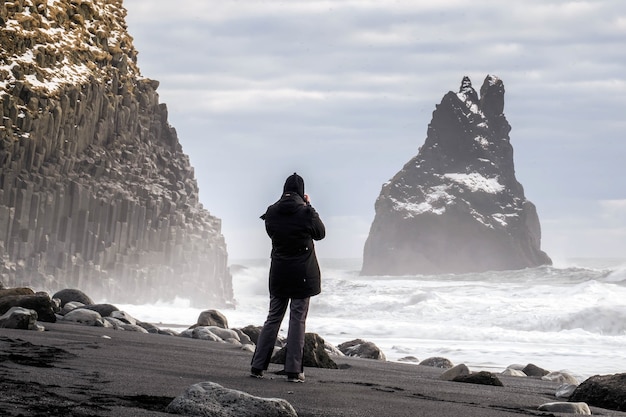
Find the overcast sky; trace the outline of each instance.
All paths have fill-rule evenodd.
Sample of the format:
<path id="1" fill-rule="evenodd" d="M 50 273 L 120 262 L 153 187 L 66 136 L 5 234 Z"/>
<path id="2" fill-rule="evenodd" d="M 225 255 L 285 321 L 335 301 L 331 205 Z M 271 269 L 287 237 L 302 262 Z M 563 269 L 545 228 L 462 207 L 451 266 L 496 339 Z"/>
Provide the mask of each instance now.
<path id="1" fill-rule="evenodd" d="M 169 107 L 169 119 L 194 167 L 204 207 L 222 220 L 230 258 L 268 257 L 270 244 L 259 216 L 280 196 L 284 179 L 295 170 L 305 178 L 306 189 L 327 227 L 327 238 L 316 246 L 320 257 L 361 257 L 381 187 L 415 155 L 424 141 L 433 110 L 449 90 L 457 92 L 464 74 L 470 77 L 477 91 L 488 73 L 501 77 L 505 86 L 505 114 L 510 124 L 517 180 L 525 187 L 526 198 L 536 204 L 542 228 L 542 248 L 558 263 L 573 257 L 626 257 L 626 35 L 626 2 L 622 0 L 484 0 L 326 1 L 304 0 L 261 1 L 239 0 L 125 0 L 128 28 L 138 52 L 142 76 L 160 81 L 159 99 Z"/>

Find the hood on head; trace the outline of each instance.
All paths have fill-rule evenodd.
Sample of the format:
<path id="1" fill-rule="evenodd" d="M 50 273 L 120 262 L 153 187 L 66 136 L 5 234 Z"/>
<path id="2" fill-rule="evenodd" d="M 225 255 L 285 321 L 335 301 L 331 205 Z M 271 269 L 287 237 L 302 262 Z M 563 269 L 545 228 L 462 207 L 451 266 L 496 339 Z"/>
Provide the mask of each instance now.
<path id="1" fill-rule="evenodd" d="M 294 192 L 304 199 L 304 179 L 295 173 L 289 176 L 286 180 L 283 189 L 283 193 Z"/>

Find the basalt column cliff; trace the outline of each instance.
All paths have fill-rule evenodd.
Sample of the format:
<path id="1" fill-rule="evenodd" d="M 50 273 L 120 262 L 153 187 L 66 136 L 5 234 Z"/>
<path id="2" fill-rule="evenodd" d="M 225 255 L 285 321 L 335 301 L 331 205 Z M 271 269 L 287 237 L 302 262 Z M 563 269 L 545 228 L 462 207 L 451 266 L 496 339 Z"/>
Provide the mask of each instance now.
<path id="1" fill-rule="evenodd" d="M 3 116 L 0 127 L 0 281 L 6 286 L 25 286 L 52 291 L 62 288 L 78 288 L 90 294 L 118 302 L 147 302 L 184 296 L 203 306 L 224 305 L 233 301 L 232 285 L 220 220 L 209 214 L 198 201 L 198 189 L 193 169 L 178 140 L 176 132 L 169 124 L 166 106 L 159 103 L 156 81 L 142 78 L 136 64 L 136 53 L 126 27 L 122 0 L 14 0 L 0 3 L 0 110 Z"/>
<path id="2" fill-rule="evenodd" d="M 377 275 L 430 274 L 481 272 L 491 270 L 509 270 L 551 264 L 551 260 L 540 248 L 541 230 L 535 206 L 525 198 L 523 187 L 515 178 L 513 152 L 508 135 L 511 128 L 504 115 L 504 85 L 500 79 L 488 75 L 480 89 L 480 99 L 467 76 L 463 79 L 460 91 L 447 93 L 434 111 L 425 142 L 415 157 L 383 187 L 375 205 L 376 213 L 364 250 L 362 274 Z"/>

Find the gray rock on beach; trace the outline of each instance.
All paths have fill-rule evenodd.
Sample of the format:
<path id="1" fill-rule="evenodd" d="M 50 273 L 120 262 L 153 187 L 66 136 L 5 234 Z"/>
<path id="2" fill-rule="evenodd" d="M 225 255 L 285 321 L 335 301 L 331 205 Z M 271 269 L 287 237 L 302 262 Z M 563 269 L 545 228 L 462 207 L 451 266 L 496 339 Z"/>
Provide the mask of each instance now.
<path id="1" fill-rule="evenodd" d="M 197 323 L 191 327 L 202 326 L 215 326 L 220 327 L 224 329 L 228 329 L 228 321 L 226 317 L 222 313 L 217 310 L 206 310 L 201 312 L 197 320 Z"/>
<path id="2" fill-rule="evenodd" d="M 236 331 L 216 326 L 205 326 L 193 327 L 192 327 L 180 333 L 180 336 L 203 340 L 219 342 L 232 341 L 240 343 L 240 339 L 239 335 Z"/>
<path id="3" fill-rule="evenodd" d="M 7 328 L 27 330 L 40 330 L 37 324 L 37 313 L 33 310 L 20 307 L 13 307 L 0 317 L 0 328 Z"/>
<path id="4" fill-rule="evenodd" d="M 582 402 L 553 402 L 544 404 L 538 407 L 538 411 L 544 411 L 560 413 L 565 413 L 583 415 L 591 415 L 592 413 L 589 407 L 586 403 Z"/>
<path id="5" fill-rule="evenodd" d="M 354 340 L 342 343 L 337 348 L 346 356 L 353 356 L 368 359 L 372 359 L 377 360 L 386 361 L 386 358 L 384 354 L 381 349 L 371 342 L 360 339 L 354 339 Z"/>
<path id="6" fill-rule="evenodd" d="M 519 369 L 516 369 L 509 367 L 503 371 L 502 370 L 501 375 L 508 376 L 523 377 L 527 377 L 527 376 L 524 372 Z"/>
<path id="7" fill-rule="evenodd" d="M 63 307 L 66 303 L 74 301 L 80 302 L 84 305 L 89 305 L 94 304 L 93 300 L 82 291 L 77 289 L 64 289 L 55 293 L 51 298 L 60 300 L 60 306 Z"/>
<path id="8" fill-rule="evenodd" d="M 288 401 L 282 399 L 257 397 L 241 391 L 226 388 L 213 382 L 202 382 L 191 386 L 181 395 L 175 398 L 166 408 L 166 412 L 191 416 L 232 417 L 297 417 L 297 413 Z"/>
<path id="9" fill-rule="evenodd" d="M 427 366 L 439 368 L 446 369 L 452 368 L 454 365 L 451 361 L 446 358 L 440 357 L 432 357 L 426 359 L 419 363 L 419 365 L 423 366 Z"/>
<path id="10" fill-rule="evenodd" d="M 554 371 L 556 372 L 551 372 L 541 377 L 542 380 L 556 382 L 564 384 L 579 385 L 580 383 L 576 377 L 567 372 L 563 371 Z"/>
<path id="11" fill-rule="evenodd" d="M 592 406 L 619 411 L 626 411 L 626 373 L 621 373 L 610 375 L 596 375 L 589 378 L 580 384 L 570 397 L 568 401 L 577 402 L 586 402 Z"/>
<path id="12" fill-rule="evenodd" d="M 150 333 L 146 329 L 136 324 L 131 324 L 114 317 L 104 317 L 103 320 L 111 325 L 115 330 L 132 331 L 140 333 Z"/>
<path id="13" fill-rule="evenodd" d="M 60 314 L 64 316 L 65 315 L 71 311 L 77 308 L 85 306 L 83 303 L 76 301 L 66 302 L 63 306 L 60 311 Z"/>
<path id="14" fill-rule="evenodd" d="M 26 287 L 6 288 L 2 288 L 0 285 L 0 298 L 7 296 L 14 295 L 33 295 L 36 293 L 30 288 Z"/>
<path id="15" fill-rule="evenodd" d="M 71 311 L 65 315 L 61 321 L 90 326 L 102 327 L 106 326 L 105 322 L 101 315 L 97 312 L 89 309 L 82 308 L 78 308 Z"/>
<path id="16" fill-rule="evenodd" d="M 464 364 L 460 364 L 449 369 L 439 376 L 441 380 L 452 381 L 456 378 L 461 376 L 470 375 L 471 373 L 468 367 Z"/>
<path id="17" fill-rule="evenodd" d="M 90 305 L 85 305 L 77 308 L 92 310 L 97 312 L 103 317 L 107 317 L 112 316 L 113 313 L 119 309 L 115 306 L 110 304 L 88 304 Z"/>
<path id="18" fill-rule="evenodd" d="M 529 363 L 522 370 L 527 376 L 534 377 L 542 377 L 549 374 L 550 373 L 549 371 L 539 367 L 535 364 Z"/>
<path id="19" fill-rule="evenodd" d="M 467 375 L 460 375 L 452 379 L 455 382 L 469 383 L 476 384 L 496 386 L 503 386 L 502 382 L 499 379 L 496 375 L 490 372 L 486 371 L 480 371 L 480 372 Z"/>
<path id="20" fill-rule="evenodd" d="M 4 314 L 6 312 L 12 307 L 22 307 L 28 309 L 36 310 L 38 316 L 38 320 L 45 322 L 56 322 L 56 317 L 55 312 L 59 310 L 58 306 L 50 297 L 46 292 L 38 292 L 31 295 L 7 295 L 0 298 L 0 314 Z"/>
<path id="21" fill-rule="evenodd" d="M 575 384 L 569 384 L 565 383 L 567 384 L 563 384 L 558 387 L 555 393 L 555 397 L 559 399 L 569 399 L 578 386 L 578 384 L 574 385 Z"/>

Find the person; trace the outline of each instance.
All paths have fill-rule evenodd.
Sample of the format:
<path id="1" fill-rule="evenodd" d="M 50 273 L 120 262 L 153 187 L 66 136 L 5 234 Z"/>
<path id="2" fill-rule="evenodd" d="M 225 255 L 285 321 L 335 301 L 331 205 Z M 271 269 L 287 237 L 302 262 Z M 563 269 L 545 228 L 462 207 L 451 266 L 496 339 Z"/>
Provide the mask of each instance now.
<path id="1" fill-rule="evenodd" d="M 272 242 L 269 282 L 270 303 L 267 318 L 260 333 L 252 360 L 250 376 L 260 378 L 268 368 L 280 327 L 288 306 L 290 310 L 286 349 L 285 372 L 289 382 L 304 382 L 303 363 L 303 356 L 305 333 L 305 324 L 308 312 L 310 297 L 317 295 L 321 292 L 321 274 L 314 247 L 314 240 L 322 240 L 325 236 L 325 227 L 317 212 L 311 205 L 310 198 L 304 191 L 304 180 L 295 172 L 286 179 L 280 199 L 269 207 L 261 217 L 265 223 L 266 231 Z"/>

